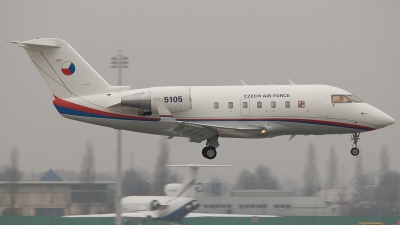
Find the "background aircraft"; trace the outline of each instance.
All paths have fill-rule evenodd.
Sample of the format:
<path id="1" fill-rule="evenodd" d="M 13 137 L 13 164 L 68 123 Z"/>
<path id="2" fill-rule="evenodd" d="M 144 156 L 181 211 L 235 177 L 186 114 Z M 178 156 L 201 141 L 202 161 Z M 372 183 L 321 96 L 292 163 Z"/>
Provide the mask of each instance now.
<path id="1" fill-rule="evenodd" d="M 183 223 L 182 220 L 186 217 L 256 217 L 279 217 L 274 215 L 251 215 L 229 214 L 195 213 L 190 213 L 197 209 L 201 204 L 193 198 L 194 186 L 196 182 L 198 171 L 200 167 L 229 167 L 229 165 L 197 165 L 191 164 L 189 165 L 166 165 L 170 167 L 188 167 L 189 169 L 187 175 L 181 184 L 175 183 L 165 185 L 164 190 L 166 196 L 130 196 L 122 198 L 122 211 L 123 209 L 122 217 L 128 220 L 136 220 L 144 222 L 149 221 L 166 221 Z M 110 214 L 75 215 L 69 216 L 65 216 L 66 218 L 87 217 L 92 217 L 96 218 L 101 217 L 115 217 L 114 213 Z"/>
<path id="2" fill-rule="evenodd" d="M 353 146 L 351 154 L 357 156 L 359 152 L 357 145 L 360 133 L 379 129 L 394 123 L 394 119 L 348 92 L 336 87 L 321 85 L 293 85 L 244 86 L 186 87 L 157 87 L 133 90 L 128 86 L 111 86 L 65 41 L 53 38 L 43 38 L 20 42 L 12 42 L 25 49 L 55 98 L 53 103 L 59 112 L 66 118 L 117 129 L 168 136 L 168 138 L 179 137 L 186 137 L 191 142 L 201 143 L 206 140 L 206 145 L 201 152 L 206 159 L 212 159 L 216 157 L 219 137 L 242 138 L 270 138 L 282 135 L 291 135 L 291 139 L 298 135 L 352 134 Z"/>

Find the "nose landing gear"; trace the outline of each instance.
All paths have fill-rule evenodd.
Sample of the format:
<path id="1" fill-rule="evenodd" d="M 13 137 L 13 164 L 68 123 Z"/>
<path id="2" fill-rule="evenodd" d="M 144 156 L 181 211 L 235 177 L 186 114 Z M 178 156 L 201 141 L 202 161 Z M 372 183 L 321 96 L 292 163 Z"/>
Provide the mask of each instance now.
<path id="1" fill-rule="evenodd" d="M 357 156 L 359 153 L 359 149 L 357 147 L 357 143 L 359 139 L 360 141 L 359 135 L 360 137 L 360 133 L 353 133 L 351 137 L 352 142 L 353 140 L 353 145 L 351 151 L 350 151 L 353 156 Z"/>

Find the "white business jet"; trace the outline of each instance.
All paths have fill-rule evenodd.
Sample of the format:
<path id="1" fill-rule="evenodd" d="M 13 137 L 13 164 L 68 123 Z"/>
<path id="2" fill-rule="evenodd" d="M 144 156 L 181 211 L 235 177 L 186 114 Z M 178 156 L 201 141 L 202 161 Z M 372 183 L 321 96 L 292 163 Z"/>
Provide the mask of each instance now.
<path id="1" fill-rule="evenodd" d="M 67 118 L 111 128 L 173 137 L 185 137 L 191 142 L 201 143 L 206 140 L 206 145 L 201 152 L 206 159 L 216 158 L 219 137 L 240 138 L 270 138 L 283 135 L 290 135 L 290 140 L 297 135 L 352 134 L 353 146 L 350 153 L 355 156 L 359 154 L 357 143 L 361 133 L 382 128 L 395 123 L 394 119 L 378 109 L 364 102 L 347 91 L 332 86 L 320 85 L 296 85 L 290 81 L 291 85 L 246 85 L 243 81 L 243 86 L 189 86 L 155 87 L 133 90 L 128 86 L 111 86 L 64 40 L 52 38 L 42 38 L 21 42 L 12 42 L 25 49 L 34 64 L 55 98 L 53 103 L 61 115 Z"/>
<path id="2" fill-rule="evenodd" d="M 161 221 L 178 222 L 183 224 L 182 219 L 190 217 L 238 217 L 242 218 L 249 217 L 280 217 L 273 215 L 252 215 L 230 214 L 197 213 L 190 213 L 199 207 L 200 203 L 193 198 L 193 187 L 196 183 L 198 171 L 200 167 L 229 167 L 229 165 L 198 165 L 191 164 L 187 165 L 166 165 L 170 167 L 187 167 L 190 169 L 182 184 L 174 183 L 165 185 L 164 190 L 166 196 L 130 196 L 122 198 L 121 202 L 122 206 L 122 217 L 127 220 L 132 220 L 141 221 L 144 223 L 147 221 Z M 94 218 L 107 217 L 115 217 L 115 213 L 110 214 L 75 215 L 63 217 L 72 218 L 81 218 L 90 217 Z"/>

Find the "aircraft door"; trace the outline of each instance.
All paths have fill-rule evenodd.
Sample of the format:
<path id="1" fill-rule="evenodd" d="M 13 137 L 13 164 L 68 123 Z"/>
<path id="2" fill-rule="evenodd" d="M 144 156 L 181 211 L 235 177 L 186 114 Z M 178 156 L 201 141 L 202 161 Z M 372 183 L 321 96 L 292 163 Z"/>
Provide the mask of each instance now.
<path id="1" fill-rule="evenodd" d="M 241 115 L 245 116 L 248 115 L 249 115 L 250 111 L 250 99 L 241 99 L 240 107 Z"/>

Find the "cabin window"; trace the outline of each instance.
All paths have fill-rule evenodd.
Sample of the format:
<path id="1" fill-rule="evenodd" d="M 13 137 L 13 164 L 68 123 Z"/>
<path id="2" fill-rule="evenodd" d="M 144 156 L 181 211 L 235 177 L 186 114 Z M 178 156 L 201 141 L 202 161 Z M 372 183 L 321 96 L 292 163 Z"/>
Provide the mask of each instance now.
<path id="1" fill-rule="evenodd" d="M 248 108 L 248 102 L 243 102 L 243 108 Z"/>
<path id="2" fill-rule="evenodd" d="M 233 102 L 229 102 L 228 104 L 228 108 L 231 109 L 233 108 Z"/>
<path id="3" fill-rule="evenodd" d="M 351 103 L 352 101 L 345 95 L 332 95 L 332 103 Z"/>
<path id="4" fill-rule="evenodd" d="M 288 108 L 290 108 L 290 101 L 286 101 L 285 103 L 285 107 Z"/>
<path id="5" fill-rule="evenodd" d="M 346 96 L 354 102 L 358 103 L 363 102 L 362 100 L 353 95 L 348 95 Z"/>
<path id="6" fill-rule="evenodd" d="M 219 103 L 218 102 L 214 102 L 214 109 L 218 109 L 219 107 Z"/>
<path id="7" fill-rule="evenodd" d="M 262 102 L 257 102 L 257 108 L 262 108 Z"/>
<path id="8" fill-rule="evenodd" d="M 271 103 L 271 108 L 276 108 L 276 103 L 277 102 L 273 101 Z"/>

